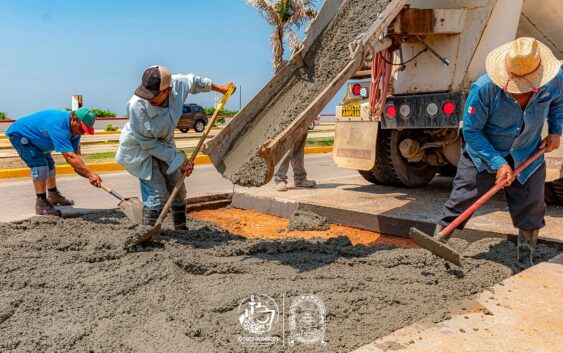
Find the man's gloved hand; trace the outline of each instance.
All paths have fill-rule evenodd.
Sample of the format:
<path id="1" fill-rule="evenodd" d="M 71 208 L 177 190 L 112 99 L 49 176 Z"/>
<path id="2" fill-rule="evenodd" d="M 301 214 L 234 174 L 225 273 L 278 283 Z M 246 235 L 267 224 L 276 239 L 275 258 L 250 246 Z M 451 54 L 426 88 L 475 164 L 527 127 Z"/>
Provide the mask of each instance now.
<path id="1" fill-rule="evenodd" d="M 545 153 L 548 153 L 553 151 L 559 148 L 560 146 L 560 135 L 550 134 L 543 140 L 541 146 L 540 144 L 540 149 L 544 147 L 546 148 Z"/>
<path id="2" fill-rule="evenodd" d="M 510 186 L 514 180 L 513 172 L 511 167 L 510 167 L 508 163 L 507 163 L 502 166 L 502 167 L 498 169 L 496 177 L 496 184 L 498 185 L 502 184 L 505 187 Z"/>
<path id="3" fill-rule="evenodd" d="M 190 176 L 192 173 L 194 168 L 194 164 L 188 159 L 186 159 L 186 160 L 180 168 L 181 172 L 186 174 L 186 176 Z"/>
<path id="4" fill-rule="evenodd" d="M 88 177 L 89 181 L 91 185 L 97 187 L 97 188 L 101 187 L 101 183 L 102 181 L 101 177 L 97 174 L 92 172 Z"/>

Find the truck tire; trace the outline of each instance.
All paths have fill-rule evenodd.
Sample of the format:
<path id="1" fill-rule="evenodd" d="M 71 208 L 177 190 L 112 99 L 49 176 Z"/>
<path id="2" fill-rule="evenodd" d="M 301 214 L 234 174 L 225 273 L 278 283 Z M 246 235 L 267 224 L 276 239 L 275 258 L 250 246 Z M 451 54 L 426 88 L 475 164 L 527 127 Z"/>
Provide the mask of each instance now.
<path id="1" fill-rule="evenodd" d="M 399 149 L 400 142 L 411 134 L 415 134 L 418 132 L 411 130 L 399 130 L 379 129 L 376 144 L 376 166 L 370 171 L 359 171 L 362 176 L 366 180 L 376 184 L 398 186 L 403 186 L 412 188 L 425 186 L 433 179 L 439 169 L 430 165 L 425 162 L 415 163 L 409 163 L 402 155 Z"/>
<path id="2" fill-rule="evenodd" d="M 369 171 L 358 171 L 364 179 L 372 183 L 382 185 L 386 185 L 401 186 L 401 183 L 394 172 L 391 157 L 390 145 L 391 141 L 391 130 L 387 130 L 379 129 L 376 144 L 376 160 L 375 167 Z"/>
<path id="3" fill-rule="evenodd" d="M 545 182 L 545 203 L 552 205 L 563 205 L 563 177 L 558 179 L 550 182 Z"/>
<path id="4" fill-rule="evenodd" d="M 189 130 L 189 128 L 180 128 L 179 130 L 183 133 L 187 133 Z"/>
<path id="5" fill-rule="evenodd" d="M 411 134 L 418 135 L 418 130 L 392 130 L 390 143 L 391 157 L 393 164 L 393 168 L 397 177 L 404 186 L 412 188 L 425 186 L 432 180 L 438 171 L 438 167 L 432 166 L 425 162 L 413 163 L 408 162 L 402 155 L 399 148 L 400 143 L 406 138 L 411 137 Z"/>

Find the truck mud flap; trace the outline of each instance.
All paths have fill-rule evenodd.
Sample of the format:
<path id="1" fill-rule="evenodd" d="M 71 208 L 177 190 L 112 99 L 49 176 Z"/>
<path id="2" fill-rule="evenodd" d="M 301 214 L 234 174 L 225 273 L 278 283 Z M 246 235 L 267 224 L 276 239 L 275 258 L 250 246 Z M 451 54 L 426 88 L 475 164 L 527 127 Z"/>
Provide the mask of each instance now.
<path id="1" fill-rule="evenodd" d="M 338 167 L 352 169 L 369 171 L 375 167 L 376 157 L 375 149 L 379 122 L 366 119 L 360 120 L 349 120 L 337 121 L 335 128 L 335 135 L 334 146 L 332 156 L 335 163 Z"/>

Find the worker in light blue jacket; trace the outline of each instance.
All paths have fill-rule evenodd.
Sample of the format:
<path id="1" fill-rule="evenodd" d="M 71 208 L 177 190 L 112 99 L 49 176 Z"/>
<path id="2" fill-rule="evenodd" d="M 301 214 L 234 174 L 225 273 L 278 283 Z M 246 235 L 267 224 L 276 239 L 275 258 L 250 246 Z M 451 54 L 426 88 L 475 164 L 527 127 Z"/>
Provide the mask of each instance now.
<path id="1" fill-rule="evenodd" d="M 439 232 L 473 204 L 479 198 L 497 183 L 503 185 L 513 225 L 519 230 L 517 262 L 520 267 L 526 268 L 533 264 L 533 251 L 537 242 L 539 231 L 545 224 L 544 188 L 546 173 L 546 167 L 543 156 L 526 168 L 515 178 L 512 172 L 543 146 L 547 153 L 559 148 L 563 121 L 563 76 L 560 63 L 547 46 L 532 38 L 519 38 L 492 51 L 487 58 L 487 74 L 478 79 L 471 87 L 464 112 L 462 130 L 464 141 L 464 150 L 457 167 L 457 172 L 450 197 L 444 207 L 435 233 Z M 542 140 L 542 130 L 546 120 L 548 125 L 548 136 Z M 462 223 L 458 228 L 462 229 L 466 223 Z"/>
<path id="2" fill-rule="evenodd" d="M 143 224 L 153 226 L 166 202 L 168 196 L 183 173 L 191 174 L 193 167 L 189 162 L 184 152 L 177 149 L 174 138 L 174 132 L 182 113 L 184 103 L 189 94 L 213 91 L 225 93 L 230 85 L 217 86 L 209 79 L 191 75 L 171 75 L 170 71 L 161 66 L 153 66 L 146 69 L 143 75 L 141 85 L 136 89 L 135 94 L 129 101 L 126 107 L 129 118 L 121 133 L 120 144 L 115 161 L 140 180 L 142 198 L 144 206 L 143 215 Z M 186 190 L 184 186 L 177 195 L 172 206 L 172 213 L 175 229 L 186 229 Z"/>

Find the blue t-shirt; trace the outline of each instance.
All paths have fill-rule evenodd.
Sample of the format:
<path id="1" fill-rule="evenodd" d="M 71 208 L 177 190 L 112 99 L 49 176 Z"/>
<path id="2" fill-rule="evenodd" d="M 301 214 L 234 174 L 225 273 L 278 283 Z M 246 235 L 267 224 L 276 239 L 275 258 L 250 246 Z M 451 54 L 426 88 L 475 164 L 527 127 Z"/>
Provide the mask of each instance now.
<path id="1" fill-rule="evenodd" d="M 45 110 L 28 116 L 17 119 L 9 128 L 6 133 L 7 137 L 16 134 L 26 138 L 29 143 L 43 152 L 48 152 L 55 151 L 60 153 L 67 152 L 78 152 L 78 148 L 81 136 L 82 135 L 72 136 L 70 124 L 70 112 L 57 110 Z"/>

